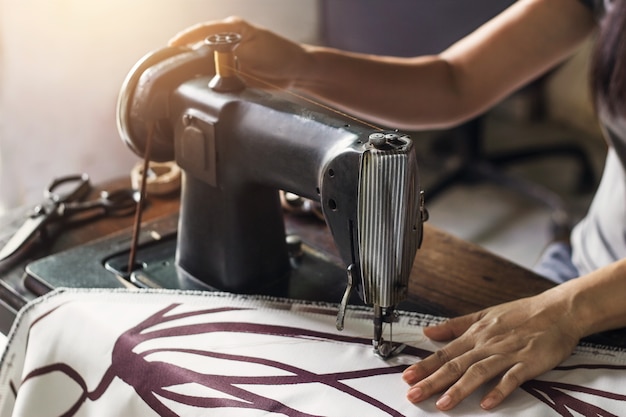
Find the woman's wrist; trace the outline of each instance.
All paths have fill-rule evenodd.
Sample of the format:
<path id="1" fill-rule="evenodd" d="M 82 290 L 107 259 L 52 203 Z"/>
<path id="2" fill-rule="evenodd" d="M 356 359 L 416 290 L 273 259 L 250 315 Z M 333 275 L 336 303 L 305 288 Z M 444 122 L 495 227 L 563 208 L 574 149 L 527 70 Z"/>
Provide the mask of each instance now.
<path id="1" fill-rule="evenodd" d="M 626 294 L 626 261 L 618 261 L 582 277 L 574 279 L 554 288 L 550 291 L 560 292 L 562 297 L 568 299 L 569 310 L 568 314 L 572 314 L 572 322 L 579 330 L 582 338 L 603 331 L 626 326 L 626 304 L 623 299 Z"/>

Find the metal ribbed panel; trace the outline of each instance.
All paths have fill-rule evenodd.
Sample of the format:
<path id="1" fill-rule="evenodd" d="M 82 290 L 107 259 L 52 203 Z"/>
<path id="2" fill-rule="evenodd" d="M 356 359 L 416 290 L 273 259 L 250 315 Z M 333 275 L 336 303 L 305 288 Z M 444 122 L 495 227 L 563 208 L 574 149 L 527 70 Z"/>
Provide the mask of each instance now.
<path id="1" fill-rule="evenodd" d="M 373 149 L 363 154 L 359 192 L 359 202 L 358 233 L 360 260 L 365 302 L 385 307 L 394 306 L 406 296 L 408 281 L 414 258 L 419 242 L 418 220 L 419 210 L 419 195 L 415 155 L 408 145 L 409 150 L 383 150 Z"/>

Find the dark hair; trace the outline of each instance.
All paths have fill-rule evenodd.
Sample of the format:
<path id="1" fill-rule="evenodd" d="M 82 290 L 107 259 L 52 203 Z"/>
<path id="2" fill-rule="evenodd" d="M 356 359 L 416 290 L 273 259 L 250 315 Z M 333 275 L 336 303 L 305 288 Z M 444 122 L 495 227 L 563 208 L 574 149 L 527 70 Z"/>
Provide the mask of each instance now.
<path id="1" fill-rule="evenodd" d="M 591 87 L 596 106 L 600 108 L 600 102 L 614 116 L 621 116 L 626 117 L 626 0 L 613 0 L 611 8 L 601 22 L 600 27 L 591 61 Z"/>

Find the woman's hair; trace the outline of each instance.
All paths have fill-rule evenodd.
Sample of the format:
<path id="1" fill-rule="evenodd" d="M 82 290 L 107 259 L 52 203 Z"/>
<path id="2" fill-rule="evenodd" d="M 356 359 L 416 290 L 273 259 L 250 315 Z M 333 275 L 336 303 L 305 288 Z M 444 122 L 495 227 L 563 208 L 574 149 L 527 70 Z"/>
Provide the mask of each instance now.
<path id="1" fill-rule="evenodd" d="M 602 19 L 591 61 L 591 83 L 592 93 L 597 107 L 604 107 L 614 116 L 621 116 L 626 117 L 626 0 L 614 0 L 609 13 Z"/>

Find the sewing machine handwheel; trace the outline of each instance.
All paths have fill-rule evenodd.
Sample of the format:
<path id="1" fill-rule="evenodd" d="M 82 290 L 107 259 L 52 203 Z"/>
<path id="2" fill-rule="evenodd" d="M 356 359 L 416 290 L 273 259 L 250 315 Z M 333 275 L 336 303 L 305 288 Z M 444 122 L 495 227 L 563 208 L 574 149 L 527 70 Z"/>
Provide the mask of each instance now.
<path id="1" fill-rule="evenodd" d="M 133 130 L 131 120 L 131 109 L 134 99 L 135 91 L 141 77 L 145 71 L 158 64 L 187 50 L 180 47 L 168 47 L 148 53 L 137 62 L 129 72 L 120 90 L 117 103 L 117 123 L 118 131 L 123 141 L 138 155 L 144 155 L 144 149 L 138 149 L 137 144 L 142 144 L 146 139 L 135 137 L 138 135 Z M 173 148 L 166 151 L 167 155 L 160 156 L 156 154 L 157 150 L 153 150 L 152 157 L 156 160 L 170 160 L 169 155 L 174 155 Z"/>

